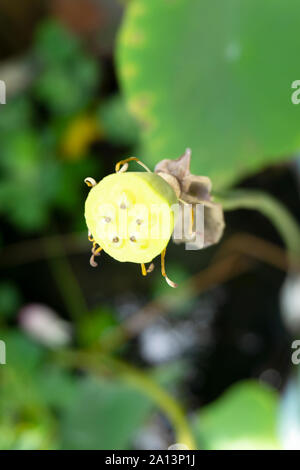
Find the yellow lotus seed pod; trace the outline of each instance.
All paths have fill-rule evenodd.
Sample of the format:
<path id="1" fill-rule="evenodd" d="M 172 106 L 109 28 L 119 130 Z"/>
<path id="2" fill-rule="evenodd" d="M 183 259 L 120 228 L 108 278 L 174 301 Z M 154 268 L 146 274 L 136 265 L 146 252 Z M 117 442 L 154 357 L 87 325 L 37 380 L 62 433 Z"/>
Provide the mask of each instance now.
<path id="1" fill-rule="evenodd" d="M 85 217 L 88 228 L 93 237 L 93 241 L 112 257 L 121 262 L 145 263 L 150 262 L 166 248 L 174 228 L 174 214 L 170 207 L 178 201 L 173 189 L 164 179 L 155 173 L 147 172 L 117 172 L 104 178 L 90 190 L 85 206 Z"/>

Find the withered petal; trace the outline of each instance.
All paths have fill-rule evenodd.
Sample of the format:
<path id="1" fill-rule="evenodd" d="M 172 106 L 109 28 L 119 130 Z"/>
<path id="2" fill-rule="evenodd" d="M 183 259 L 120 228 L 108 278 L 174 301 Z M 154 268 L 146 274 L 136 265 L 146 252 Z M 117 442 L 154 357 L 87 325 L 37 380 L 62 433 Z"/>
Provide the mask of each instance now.
<path id="1" fill-rule="evenodd" d="M 211 181 L 208 177 L 204 176 L 199 176 L 190 174 L 183 179 L 181 183 L 182 192 L 189 196 L 199 200 L 199 201 L 206 200 L 210 200 L 211 197 L 210 194 L 212 187 Z M 192 202 L 197 202 L 196 200 Z M 184 199 L 184 197 L 181 198 Z"/>
<path id="2" fill-rule="evenodd" d="M 191 212 L 186 213 L 185 211 L 181 211 L 177 216 L 173 237 L 174 243 L 191 243 L 194 249 L 201 249 L 217 243 L 220 239 L 223 233 L 225 225 L 222 205 L 213 202 L 211 197 L 212 183 L 209 177 L 190 174 L 191 150 L 187 148 L 185 152 L 182 156 L 175 160 L 165 159 L 158 163 L 155 168 L 155 172 L 159 174 L 167 180 L 176 192 L 180 186 L 181 192 L 179 199 L 182 207 L 184 203 L 193 205 L 195 210 L 195 204 L 203 204 L 204 208 L 204 237 L 197 237 L 196 233 L 187 235 L 181 232 L 181 227 L 185 226 L 190 227 L 190 222 Z M 173 180 L 168 181 L 166 174 L 170 175 L 178 181 L 178 185 L 174 184 Z"/>
<path id="3" fill-rule="evenodd" d="M 214 244 L 218 243 L 222 236 L 224 231 L 225 225 L 223 209 L 220 204 L 211 203 L 209 206 L 205 205 L 204 212 L 204 248 Z"/>
<path id="4" fill-rule="evenodd" d="M 188 236 L 180 229 L 185 225 L 187 228 L 190 224 L 189 223 L 190 212 L 186 211 L 181 211 L 178 215 L 175 225 L 174 234 L 176 234 L 176 239 L 173 235 L 173 241 L 178 244 L 183 243 L 189 243 L 193 245 L 193 249 L 202 249 L 212 245 L 218 243 L 223 234 L 225 226 L 224 216 L 222 206 L 211 201 L 203 201 L 204 209 L 204 239 L 197 237 L 195 232 L 192 237 L 190 233 Z M 199 246 L 197 246 L 197 241 L 198 239 Z M 178 235 L 181 233 L 180 238 Z"/>
<path id="5" fill-rule="evenodd" d="M 158 163 L 155 168 L 155 172 L 160 172 L 169 173 L 176 177 L 180 182 L 187 176 L 190 174 L 190 169 L 191 151 L 190 149 L 186 149 L 185 153 L 177 159 L 173 160 L 171 159 L 165 159 Z"/>

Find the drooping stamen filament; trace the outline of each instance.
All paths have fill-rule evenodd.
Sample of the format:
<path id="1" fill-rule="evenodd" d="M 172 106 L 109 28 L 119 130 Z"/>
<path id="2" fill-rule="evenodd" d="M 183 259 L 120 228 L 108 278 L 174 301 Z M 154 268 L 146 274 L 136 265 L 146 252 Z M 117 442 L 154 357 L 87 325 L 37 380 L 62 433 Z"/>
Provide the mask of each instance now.
<path id="1" fill-rule="evenodd" d="M 161 256 L 161 271 L 162 275 L 165 279 L 169 286 L 176 288 L 178 285 L 176 283 L 169 279 L 167 275 L 166 276 L 165 266 L 165 262 L 166 248 L 162 251 Z"/>

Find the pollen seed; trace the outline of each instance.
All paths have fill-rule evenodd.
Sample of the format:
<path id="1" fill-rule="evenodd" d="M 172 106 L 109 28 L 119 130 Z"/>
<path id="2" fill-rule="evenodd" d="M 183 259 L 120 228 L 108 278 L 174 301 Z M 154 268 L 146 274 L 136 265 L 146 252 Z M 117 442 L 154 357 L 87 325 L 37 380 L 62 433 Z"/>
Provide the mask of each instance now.
<path id="1" fill-rule="evenodd" d="M 106 223 L 110 223 L 111 222 L 111 218 L 109 217 L 105 217 L 104 219 Z"/>
<path id="2" fill-rule="evenodd" d="M 119 238 L 117 236 L 115 237 L 114 237 L 112 241 L 115 243 L 118 243 L 119 242 Z"/>
<path id="3" fill-rule="evenodd" d="M 137 219 L 136 221 L 137 225 L 141 225 L 142 224 L 142 220 L 141 219 Z"/>
<path id="4" fill-rule="evenodd" d="M 131 236 L 130 239 L 131 242 L 136 242 L 136 240 L 135 236 Z"/>

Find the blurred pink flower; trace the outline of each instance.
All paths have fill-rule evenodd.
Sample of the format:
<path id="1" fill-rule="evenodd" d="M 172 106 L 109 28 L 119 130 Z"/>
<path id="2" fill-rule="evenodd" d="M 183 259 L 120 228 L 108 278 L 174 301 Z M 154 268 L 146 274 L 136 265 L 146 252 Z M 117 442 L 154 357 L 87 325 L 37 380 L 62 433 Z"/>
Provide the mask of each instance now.
<path id="1" fill-rule="evenodd" d="M 72 335 L 72 329 L 70 324 L 66 321 L 60 318 L 59 317 L 56 312 L 47 306 L 42 304 L 28 304 L 21 309 L 19 313 L 19 320 L 21 328 L 32 337 L 41 343 L 51 348 L 55 348 L 64 346 L 70 343 Z"/>

